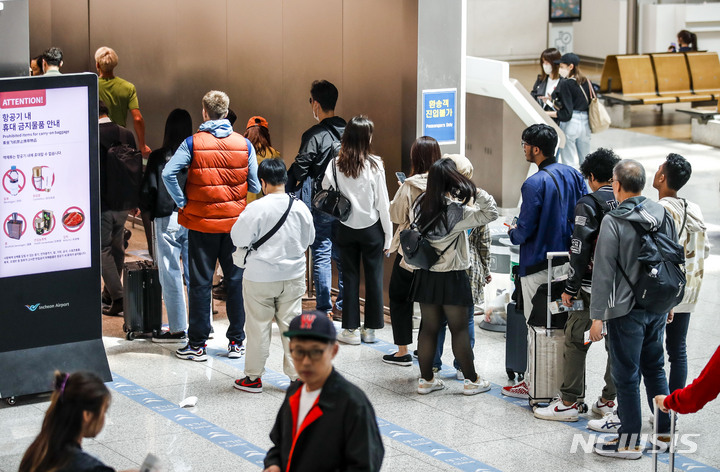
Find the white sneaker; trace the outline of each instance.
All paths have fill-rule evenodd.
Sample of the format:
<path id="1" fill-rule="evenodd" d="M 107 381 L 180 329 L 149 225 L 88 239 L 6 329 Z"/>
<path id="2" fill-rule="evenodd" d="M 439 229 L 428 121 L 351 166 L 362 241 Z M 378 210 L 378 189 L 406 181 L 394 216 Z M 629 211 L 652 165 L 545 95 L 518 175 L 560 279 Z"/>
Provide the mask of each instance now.
<path id="1" fill-rule="evenodd" d="M 463 372 L 459 369 L 457 369 L 456 372 L 456 379 L 462 381 L 466 380 L 465 379 Z"/>
<path id="2" fill-rule="evenodd" d="M 555 421 L 573 422 L 578 421 L 578 404 L 576 402 L 569 406 L 567 406 L 563 403 L 562 399 L 558 397 L 553 400 L 547 407 L 535 408 L 534 412 L 534 416 L 539 419 Z"/>
<path id="3" fill-rule="evenodd" d="M 621 422 L 619 418 L 616 413 L 606 413 L 602 419 L 592 420 L 588 421 L 587 426 L 590 429 L 602 433 L 613 433 L 617 434 L 620 426 L 621 426 Z"/>
<path id="4" fill-rule="evenodd" d="M 464 384 L 463 395 L 473 395 L 486 392 L 491 389 L 491 385 L 489 381 L 485 380 L 479 375 L 477 375 L 476 382 L 472 382 L 470 379 L 464 378 Z M 461 374 L 461 370 L 457 372 Z"/>
<path id="5" fill-rule="evenodd" d="M 369 343 L 376 343 L 375 329 L 367 328 L 363 328 L 359 331 L 361 331 L 361 338 L 362 342 Z"/>
<path id="6" fill-rule="evenodd" d="M 619 441 L 617 437 L 606 442 L 597 442 L 593 449 L 594 452 L 601 456 L 632 460 L 641 459 L 644 450 L 639 446 L 619 448 Z"/>
<path id="7" fill-rule="evenodd" d="M 611 413 L 615 411 L 616 405 L 615 401 L 609 399 L 606 403 L 601 403 L 602 397 L 599 397 L 597 401 L 593 403 L 592 410 L 595 413 L 601 416 L 605 416 L 607 413 Z"/>
<path id="8" fill-rule="evenodd" d="M 361 344 L 361 339 L 357 332 L 357 329 L 352 330 L 344 329 L 337 337 L 338 341 L 343 343 L 353 345 L 357 345 Z"/>
<path id="9" fill-rule="evenodd" d="M 427 381 L 421 377 L 418 381 L 418 390 L 417 388 L 419 394 L 427 394 L 437 390 L 441 390 L 445 388 L 445 385 L 443 381 L 433 376 L 432 381 Z"/>

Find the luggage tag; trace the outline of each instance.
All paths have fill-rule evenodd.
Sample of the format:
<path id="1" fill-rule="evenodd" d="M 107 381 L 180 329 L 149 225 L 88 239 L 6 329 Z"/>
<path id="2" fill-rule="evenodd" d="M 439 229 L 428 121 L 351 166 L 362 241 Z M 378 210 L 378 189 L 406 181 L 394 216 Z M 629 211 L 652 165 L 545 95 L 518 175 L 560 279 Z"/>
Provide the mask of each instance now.
<path id="1" fill-rule="evenodd" d="M 570 308 L 564 305 L 561 299 L 551 302 L 549 306 L 551 314 L 557 314 L 572 311 L 580 311 L 584 309 L 584 305 L 583 300 L 579 299 L 573 300 L 573 304 Z"/>

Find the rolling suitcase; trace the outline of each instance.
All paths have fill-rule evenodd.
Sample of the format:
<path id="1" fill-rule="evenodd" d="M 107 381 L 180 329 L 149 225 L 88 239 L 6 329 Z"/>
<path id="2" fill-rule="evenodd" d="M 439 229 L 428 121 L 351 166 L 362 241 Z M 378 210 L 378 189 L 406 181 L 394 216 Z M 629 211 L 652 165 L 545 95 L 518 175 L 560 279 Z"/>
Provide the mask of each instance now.
<path id="1" fill-rule="evenodd" d="M 523 311 L 517 308 L 516 302 L 510 302 L 507 306 L 506 352 L 506 370 L 509 380 L 515 379 L 517 373 L 517 382 L 523 381 L 527 366 L 527 351 L 528 347 L 527 342 L 527 326 Z"/>
<path id="2" fill-rule="evenodd" d="M 546 325 L 542 327 L 528 326 L 528 367 L 526 379 L 529 391 L 529 402 L 531 406 L 541 403 L 550 403 L 559 393 L 564 379 L 564 345 L 565 339 L 564 328 L 552 328 L 552 316 L 550 311 L 551 291 L 548 289 L 546 310 L 547 316 Z M 552 263 L 553 258 L 568 257 L 568 252 L 547 252 L 548 266 L 548 287 L 551 287 L 553 270 Z M 584 387 L 583 394 L 578 400 L 579 412 L 587 412 L 587 406 L 583 403 L 584 397 Z"/>
<path id="3" fill-rule="evenodd" d="M 126 338 L 130 340 L 140 337 L 150 337 L 152 333 L 161 331 L 162 319 L 162 296 L 158 270 L 150 261 L 136 261 L 125 264 L 123 271 L 124 317 L 124 323 L 123 328 L 126 333 Z"/>

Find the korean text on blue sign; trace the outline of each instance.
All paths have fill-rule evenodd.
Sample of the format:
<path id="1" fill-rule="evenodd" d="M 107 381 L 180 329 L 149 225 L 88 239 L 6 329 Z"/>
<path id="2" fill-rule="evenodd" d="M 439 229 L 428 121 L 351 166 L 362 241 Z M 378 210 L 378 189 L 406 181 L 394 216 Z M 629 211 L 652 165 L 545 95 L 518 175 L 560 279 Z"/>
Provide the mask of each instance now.
<path id="1" fill-rule="evenodd" d="M 423 90 L 423 135 L 434 137 L 441 144 L 454 144 L 457 140 L 457 113 L 456 103 L 457 89 L 436 89 L 434 90 Z"/>

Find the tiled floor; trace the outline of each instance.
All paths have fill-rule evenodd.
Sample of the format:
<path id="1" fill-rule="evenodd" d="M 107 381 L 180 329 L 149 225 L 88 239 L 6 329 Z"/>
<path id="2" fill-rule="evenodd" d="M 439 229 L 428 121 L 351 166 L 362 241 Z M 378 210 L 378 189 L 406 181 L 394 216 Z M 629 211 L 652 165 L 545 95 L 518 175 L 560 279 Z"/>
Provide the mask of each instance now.
<path id="1" fill-rule="evenodd" d="M 177 360 L 173 354 L 174 345 L 157 345 L 145 340 L 127 341 L 122 336 L 119 319 L 104 319 L 104 340 L 112 372 L 129 382 L 115 385 L 105 430 L 96 439 L 85 441 L 85 448 L 118 470 L 137 468 L 149 451 L 161 458 L 167 471 L 260 470 L 257 460 L 270 445 L 268 434 L 284 395 L 280 338 L 275 329 L 263 394 L 255 395 L 234 390 L 231 382 L 242 374 L 243 359 L 233 360 L 217 355 L 226 348 L 223 333 L 227 323 L 220 315 L 214 323 L 216 336 L 208 343 L 214 354 L 206 364 Z M 619 471 L 650 470 L 650 458 L 646 456 L 638 462 L 607 459 L 581 450 L 571 452 L 572 442 L 585 443 L 590 436 L 585 426 L 589 414 L 576 424 L 536 421 L 524 401 L 503 398 L 498 391 L 506 383 L 503 334 L 477 330 L 476 362 L 479 372 L 495 384 L 489 393 L 465 398 L 450 366 L 440 373 L 448 378 L 449 389 L 421 397 L 415 392 L 418 367 L 404 368 L 381 363 L 380 354 L 393 351 L 390 326 L 378 332 L 379 344 L 341 347 L 335 363 L 337 369 L 366 392 L 376 408 L 386 449 L 383 471 L 429 470 L 576 471 Z M 647 168 L 649 180 L 667 152 L 677 152 L 690 159 L 695 175 L 681 195 L 701 204 L 714 247 L 720 249 L 720 150 L 639 133 L 612 129 L 593 137 L 592 147 L 613 147 L 621 157 L 639 159 Z M 720 342 L 720 256 L 716 248 L 707 262 L 701 300 L 691 322 L 688 338 L 689 379 L 695 378 Z M 0 406 L 0 472 L 16 471 L 22 454 L 38 431 L 48 402 L 46 397 L 20 399 L 16 407 Z M 685 455 L 675 464 L 685 470 L 718 470 L 720 463 L 716 425 L 720 418 L 720 399 L 696 414 L 680 417 L 680 433 L 696 434 L 697 452 Z M 587 368 L 588 402 L 600 393 L 606 353 L 601 345 L 591 348 Z M 189 395 L 199 397 L 196 406 L 182 410 L 171 409 Z M 140 399 L 122 393 L 135 388 L 147 389 Z M 498 274 L 490 291 L 506 283 L 506 275 Z M 453 364 L 448 338 L 444 359 L 446 365 Z M 656 192 L 648 185 L 645 194 L 656 199 Z M 652 432 L 645 420 L 643 432 Z"/>

